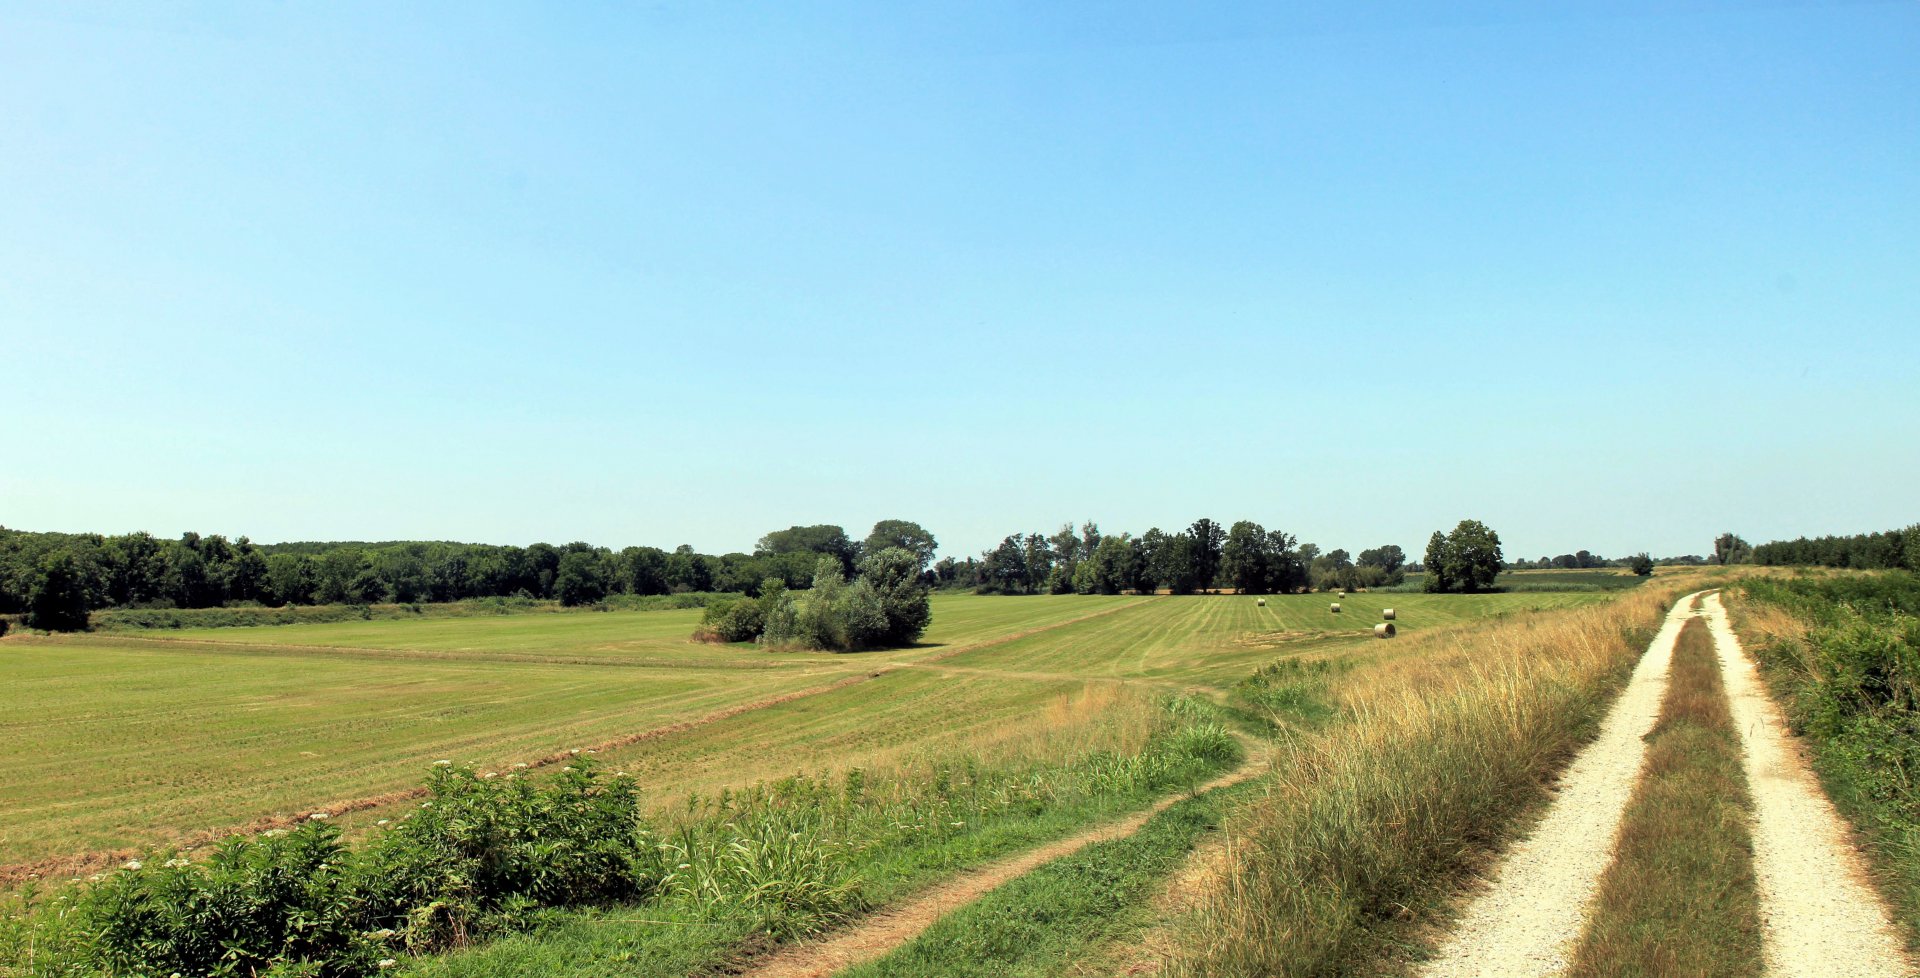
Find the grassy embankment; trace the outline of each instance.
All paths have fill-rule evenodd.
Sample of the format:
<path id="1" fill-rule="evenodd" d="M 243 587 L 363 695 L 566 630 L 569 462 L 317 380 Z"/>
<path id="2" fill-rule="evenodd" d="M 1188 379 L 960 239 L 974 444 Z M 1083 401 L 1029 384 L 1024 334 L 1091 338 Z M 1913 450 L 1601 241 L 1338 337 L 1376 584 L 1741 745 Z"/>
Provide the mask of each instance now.
<path id="1" fill-rule="evenodd" d="M 1687 623 L 1676 647 L 1660 718 L 1650 735 L 1642 775 L 1626 810 L 1614 860 L 1604 875 L 1569 975 L 1575 978 L 1644 978 L 1668 974 L 1702 978 L 1750 978 L 1761 973 L 1760 926 L 1749 823 L 1752 805 L 1742 767 L 1742 750 L 1722 680 L 1713 641 L 1704 621 L 1697 618 Z"/>
<path id="2" fill-rule="evenodd" d="M 1681 588 L 1671 579 L 1598 606 L 1413 637 L 1396 646 L 1378 667 L 1346 671 L 1331 680 L 1332 703 L 1348 719 L 1291 739 L 1281 753 L 1272 791 L 1230 822 L 1231 849 L 1214 887 L 1182 924 L 1185 936 L 1166 971 L 1197 978 L 1259 974 L 1331 975 L 1402 954 L 1412 925 L 1438 923 L 1446 900 L 1467 873 L 1485 862 L 1526 814 L 1544 803 L 1548 779 L 1595 730 L 1597 722 Z"/>
<path id="3" fill-rule="evenodd" d="M 1782 704 L 1790 726 L 1810 744 L 1815 770 L 1839 810 L 1862 834 L 1882 890 L 1888 896 L 1911 947 L 1920 948 L 1920 628 L 1920 575 L 1890 571 L 1795 577 L 1778 576 L 1748 581 L 1727 595 L 1736 628 L 1761 665 L 1762 676 Z"/>

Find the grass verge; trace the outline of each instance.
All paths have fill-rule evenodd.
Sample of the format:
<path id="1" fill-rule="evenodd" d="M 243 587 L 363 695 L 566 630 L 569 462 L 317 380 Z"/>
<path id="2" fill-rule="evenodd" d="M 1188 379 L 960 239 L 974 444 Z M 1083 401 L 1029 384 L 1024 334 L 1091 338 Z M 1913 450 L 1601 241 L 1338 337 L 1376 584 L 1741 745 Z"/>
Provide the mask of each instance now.
<path id="1" fill-rule="evenodd" d="M 1646 978 L 1676 974 L 1704 978 L 1749 978 L 1762 972 L 1761 933 L 1748 822 L 1752 806 L 1742 769 L 1741 751 L 1712 640 L 1703 620 L 1695 617 L 1680 633 L 1659 720 L 1651 733 L 1642 778 L 1628 804 L 1614 860 L 1603 877 L 1587 927 L 1576 952 L 1569 978 Z"/>

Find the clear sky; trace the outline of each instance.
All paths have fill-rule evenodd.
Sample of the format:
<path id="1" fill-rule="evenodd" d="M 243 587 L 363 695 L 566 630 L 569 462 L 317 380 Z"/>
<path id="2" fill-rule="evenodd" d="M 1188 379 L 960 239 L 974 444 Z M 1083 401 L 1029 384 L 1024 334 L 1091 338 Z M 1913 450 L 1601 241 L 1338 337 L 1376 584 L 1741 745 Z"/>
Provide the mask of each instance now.
<path id="1" fill-rule="evenodd" d="M 652 4 L 0 5 L 0 520 L 20 529 L 247 533 L 257 540 L 415 538 L 747 549 L 762 532 L 796 523 L 920 520 L 950 553 L 977 552 L 1007 533 L 1093 517 L 1110 531 L 1250 518 L 1327 546 L 1422 545 L 1428 532 L 1472 516 L 1500 531 L 1510 555 L 1704 552 L 1723 528 L 1753 539 L 1890 528 L 1920 519 L 1920 3 L 1693 2 L 1349 4 L 671 3 Z"/>

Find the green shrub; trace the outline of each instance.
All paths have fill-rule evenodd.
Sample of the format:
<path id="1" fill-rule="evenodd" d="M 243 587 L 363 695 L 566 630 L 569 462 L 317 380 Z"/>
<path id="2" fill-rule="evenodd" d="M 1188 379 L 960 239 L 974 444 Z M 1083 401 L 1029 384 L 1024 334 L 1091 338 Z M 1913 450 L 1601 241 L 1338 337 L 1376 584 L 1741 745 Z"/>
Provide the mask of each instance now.
<path id="1" fill-rule="evenodd" d="M 294 829 L 226 841 L 202 864 L 176 857 L 133 862 L 83 891 L 75 910 L 84 961 L 113 974 L 249 975 L 288 968 L 324 978 L 365 974 L 400 950 L 419 952 L 466 944 L 477 937 L 525 925 L 542 908 L 604 903 L 641 897 L 661 879 L 660 858 L 640 830 L 637 789 L 628 777 L 599 778 L 582 761 L 539 783 L 448 768 L 433 772 L 429 800 L 359 851 L 342 846 L 338 831 L 318 815 Z"/>

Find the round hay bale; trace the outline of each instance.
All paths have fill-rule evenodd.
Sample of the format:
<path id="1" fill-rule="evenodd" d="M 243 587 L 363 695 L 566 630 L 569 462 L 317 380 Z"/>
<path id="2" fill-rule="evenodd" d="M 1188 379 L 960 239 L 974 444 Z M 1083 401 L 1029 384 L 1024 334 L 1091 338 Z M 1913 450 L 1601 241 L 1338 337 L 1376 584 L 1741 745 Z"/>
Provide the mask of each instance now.
<path id="1" fill-rule="evenodd" d="M 1346 596 L 1346 592 L 1344 590 L 1337 592 L 1337 597 L 1343 600 Z"/>
<path id="2" fill-rule="evenodd" d="M 1384 620 L 1390 621 L 1396 619 L 1396 613 L 1394 608 L 1386 608 L 1382 610 L 1383 621 Z"/>
<path id="3" fill-rule="evenodd" d="M 1341 613 L 1341 607 L 1339 603 L 1332 603 L 1330 606 L 1330 613 Z"/>
<path id="4" fill-rule="evenodd" d="M 1263 597 L 1256 600 L 1259 607 L 1266 607 L 1266 601 Z"/>
<path id="5" fill-rule="evenodd" d="M 1383 622 L 1374 625 L 1374 634 L 1377 638 L 1388 639 L 1395 637 L 1396 633 L 1396 628 L 1394 624 L 1390 622 Z"/>

